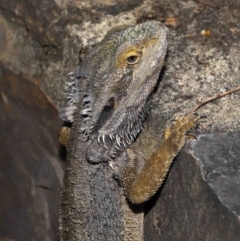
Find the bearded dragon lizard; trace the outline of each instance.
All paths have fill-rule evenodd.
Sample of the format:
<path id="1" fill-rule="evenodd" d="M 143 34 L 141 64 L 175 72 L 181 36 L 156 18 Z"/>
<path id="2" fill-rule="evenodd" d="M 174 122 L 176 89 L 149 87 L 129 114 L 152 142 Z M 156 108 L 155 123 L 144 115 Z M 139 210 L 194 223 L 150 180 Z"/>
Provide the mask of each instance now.
<path id="1" fill-rule="evenodd" d="M 162 23 L 151 21 L 133 26 L 120 26 L 109 31 L 103 40 L 94 47 L 84 58 L 80 66 L 72 73 L 66 87 L 68 102 L 60 111 L 60 117 L 64 120 L 73 123 L 69 140 L 61 142 L 67 142 L 67 161 L 61 199 L 60 216 L 60 233 L 62 241 L 99 240 L 111 240 L 115 241 L 132 240 L 143 241 L 143 215 L 141 203 L 147 201 L 157 190 L 163 181 L 174 158 L 185 143 L 185 133 L 196 124 L 199 118 L 193 114 L 180 118 L 171 129 L 166 129 L 163 141 L 158 150 L 147 160 L 137 151 L 131 147 L 139 135 L 150 108 L 153 90 L 157 83 L 167 50 L 167 40 L 168 30 Z"/>

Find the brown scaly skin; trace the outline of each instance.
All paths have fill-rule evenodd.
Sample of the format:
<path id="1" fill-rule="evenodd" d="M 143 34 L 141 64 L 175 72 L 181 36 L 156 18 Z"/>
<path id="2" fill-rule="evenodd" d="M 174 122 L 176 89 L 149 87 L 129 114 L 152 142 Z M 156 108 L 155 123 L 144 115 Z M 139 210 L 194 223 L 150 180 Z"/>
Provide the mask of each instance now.
<path id="1" fill-rule="evenodd" d="M 63 146 L 67 147 L 69 141 L 71 129 L 70 127 L 63 126 L 60 131 L 59 136 L 59 141 Z"/>
<path id="2" fill-rule="evenodd" d="M 174 158 L 179 152 L 185 143 L 186 137 L 185 135 L 187 131 L 197 124 L 199 118 L 196 114 L 179 118 L 175 124 L 172 129 L 166 127 L 164 138 L 159 148 L 146 162 L 142 170 L 138 174 L 136 171 L 136 167 L 132 166 L 125 166 L 123 173 L 123 181 L 122 181 L 125 193 L 131 202 L 137 204 L 142 203 L 146 201 L 154 195 L 159 188 L 163 182 L 171 165 Z"/>
<path id="3" fill-rule="evenodd" d="M 62 241 L 96 240 L 133 241 L 143 241 L 143 211 L 141 205 L 130 206 L 123 194 L 123 188 L 129 200 L 133 203 L 141 203 L 149 199 L 156 191 L 164 180 L 173 159 L 185 143 L 185 133 L 196 124 L 198 118 L 194 116 L 187 116 L 179 119 L 171 130 L 167 129 L 163 142 L 159 149 L 147 162 L 139 150 L 135 150 L 130 146 L 136 139 L 147 116 L 151 103 L 152 92 L 157 83 L 159 74 L 163 65 L 167 47 L 167 29 L 160 23 L 154 21 L 132 26 L 122 26 L 109 31 L 104 40 L 100 43 L 85 56 L 77 70 L 70 74 L 70 80 L 67 84 L 66 89 L 68 101 L 65 107 L 60 110 L 60 117 L 66 121 L 73 122 L 71 132 L 66 128 L 60 135 L 60 139 L 67 148 L 67 156 L 66 171 L 63 184 L 60 212 L 60 232 Z M 119 179 L 123 187 L 119 186 L 115 179 Z M 133 209 L 140 209 L 137 213 Z"/>

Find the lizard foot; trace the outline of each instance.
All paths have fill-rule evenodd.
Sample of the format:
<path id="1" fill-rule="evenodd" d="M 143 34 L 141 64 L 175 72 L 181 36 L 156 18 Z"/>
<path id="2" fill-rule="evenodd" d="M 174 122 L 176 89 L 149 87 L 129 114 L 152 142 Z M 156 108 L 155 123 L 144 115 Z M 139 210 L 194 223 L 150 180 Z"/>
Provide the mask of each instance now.
<path id="1" fill-rule="evenodd" d="M 60 131 L 59 136 L 59 140 L 60 144 L 61 144 L 66 147 L 68 143 L 70 135 L 71 128 L 69 127 L 63 126 Z"/>

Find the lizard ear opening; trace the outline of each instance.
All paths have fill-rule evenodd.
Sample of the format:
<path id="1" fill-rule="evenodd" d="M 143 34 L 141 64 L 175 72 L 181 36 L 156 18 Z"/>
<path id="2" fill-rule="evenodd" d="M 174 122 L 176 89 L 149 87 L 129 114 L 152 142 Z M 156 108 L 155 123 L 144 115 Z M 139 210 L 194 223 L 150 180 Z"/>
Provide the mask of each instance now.
<path id="1" fill-rule="evenodd" d="M 110 98 L 108 102 L 104 108 L 105 111 L 108 111 L 113 109 L 114 108 L 114 104 L 115 102 L 114 98 Z"/>
<path id="2" fill-rule="evenodd" d="M 101 113 L 97 122 L 96 121 L 95 131 L 99 130 L 106 122 L 110 117 L 113 114 L 115 102 L 114 98 L 113 97 L 109 99 L 107 103 L 104 107 Z"/>

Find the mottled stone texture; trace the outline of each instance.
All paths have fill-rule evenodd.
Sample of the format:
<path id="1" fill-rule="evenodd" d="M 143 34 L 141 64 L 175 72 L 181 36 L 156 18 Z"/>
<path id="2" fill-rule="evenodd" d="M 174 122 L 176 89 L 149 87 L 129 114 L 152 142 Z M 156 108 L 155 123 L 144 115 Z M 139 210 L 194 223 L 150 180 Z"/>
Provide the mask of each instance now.
<path id="1" fill-rule="evenodd" d="M 58 208 L 60 188 L 63 172 L 57 135 L 61 122 L 58 118 L 57 107 L 63 103 L 63 88 L 66 74 L 77 66 L 79 59 L 79 51 L 98 42 L 110 28 L 122 24 L 133 24 L 151 19 L 155 19 L 164 22 L 168 17 L 179 23 L 178 29 L 170 28 L 169 46 L 165 69 L 161 75 L 161 81 L 155 94 L 152 111 L 146 129 L 145 139 L 138 140 L 144 145 L 143 152 L 149 156 L 158 146 L 164 126 L 177 116 L 182 115 L 191 109 L 198 100 L 240 85 L 240 1 L 178 1 L 172 0 L 124 1 L 120 0 L 108 1 L 78 1 L 70 0 L 34 1 L 0 0 L 0 119 L 1 127 L 0 144 L 1 148 L 0 159 L 0 240 L 58 240 Z M 236 93 L 232 95 L 204 106 L 198 113 L 207 116 L 207 122 L 200 126 L 193 145 L 183 151 L 174 164 L 162 189 L 147 205 L 145 228 L 146 240 L 238 240 L 240 227 L 239 214 L 239 164 L 240 94 Z M 200 35 L 201 30 L 211 30 L 211 36 Z"/>

